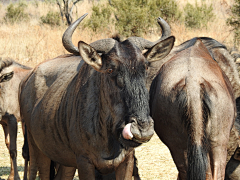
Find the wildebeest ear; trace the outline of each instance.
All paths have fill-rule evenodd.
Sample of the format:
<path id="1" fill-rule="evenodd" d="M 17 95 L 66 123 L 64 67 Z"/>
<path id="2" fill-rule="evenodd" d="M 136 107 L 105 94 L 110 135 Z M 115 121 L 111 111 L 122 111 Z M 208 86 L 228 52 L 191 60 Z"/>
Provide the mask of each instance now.
<path id="1" fill-rule="evenodd" d="M 155 45 L 145 53 L 144 54 L 144 55 L 147 59 L 149 62 L 152 62 L 160 60 L 167 56 L 170 52 L 173 47 L 175 41 L 175 37 L 173 36 L 171 36 L 166 39 L 161 41 Z"/>
<path id="2" fill-rule="evenodd" d="M 95 70 L 100 71 L 100 70 L 102 66 L 102 61 L 101 57 L 100 57 L 95 49 L 89 45 L 82 41 L 79 41 L 78 46 L 80 55 L 86 63 L 92 66 Z"/>
<path id="3" fill-rule="evenodd" d="M 0 78 L 0 82 L 5 82 L 10 80 L 13 76 L 14 72 L 12 71 L 13 72 L 3 74 Z"/>

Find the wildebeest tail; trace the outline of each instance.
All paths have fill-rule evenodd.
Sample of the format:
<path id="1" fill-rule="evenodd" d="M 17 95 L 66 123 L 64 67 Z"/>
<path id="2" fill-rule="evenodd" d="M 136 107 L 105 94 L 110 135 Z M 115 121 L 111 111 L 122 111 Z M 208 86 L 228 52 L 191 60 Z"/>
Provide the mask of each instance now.
<path id="1" fill-rule="evenodd" d="M 206 178 L 207 165 L 208 163 L 207 154 L 206 150 L 203 146 L 199 145 L 192 143 L 194 144 L 190 144 L 188 148 L 188 165 L 187 176 L 187 180 L 205 180 Z"/>
<path id="2" fill-rule="evenodd" d="M 207 83 L 202 83 L 199 87 L 199 84 L 188 82 L 186 86 L 181 90 L 179 91 L 178 98 L 178 102 L 181 103 L 179 107 L 183 108 L 182 116 L 182 120 L 188 134 L 187 149 L 188 168 L 187 171 L 187 180 L 206 180 L 206 173 L 208 166 L 208 159 L 207 155 L 208 149 L 208 144 L 206 136 L 206 125 L 209 119 L 210 111 L 211 101 L 207 93 L 206 89 L 209 84 Z M 186 87 L 191 86 L 192 87 Z"/>

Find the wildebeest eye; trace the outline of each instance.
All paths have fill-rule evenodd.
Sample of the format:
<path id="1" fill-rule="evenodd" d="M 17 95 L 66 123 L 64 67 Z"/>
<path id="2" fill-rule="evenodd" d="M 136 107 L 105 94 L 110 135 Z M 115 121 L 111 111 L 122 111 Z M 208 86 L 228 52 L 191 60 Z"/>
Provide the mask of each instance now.
<path id="1" fill-rule="evenodd" d="M 111 68 L 107 70 L 107 73 L 110 74 L 113 72 L 113 68 L 112 70 Z"/>
<path id="2" fill-rule="evenodd" d="M 147 71 L 150 63 L 148 62 L 149 63 L 145 63 L 145 68 Z"/>

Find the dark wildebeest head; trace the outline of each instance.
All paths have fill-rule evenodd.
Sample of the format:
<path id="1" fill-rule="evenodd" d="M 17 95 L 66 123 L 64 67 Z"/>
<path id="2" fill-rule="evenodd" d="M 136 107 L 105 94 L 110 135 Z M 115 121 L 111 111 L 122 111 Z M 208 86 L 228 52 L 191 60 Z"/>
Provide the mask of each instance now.
<path id="1" fill-rule="evenodd" d="M 120 137 L 121 142 L 125 145 L 134 147 L 149 140 L 153 134 L 153 119 L 149 116 L 148 97 L 148 92 L 146 88 L 146 71 L 148 67 L 148 63 L 157 59 L 160 60 L 168 54 L 173 46 L 174 41 L 174 37 L 171 37 L 163 41 L 161 40 L 165 38 L 165 34 L 157 42 L 151 42 L 139 37 L 132 37 L 122 42 L 117 41 L 113 39 L 106 39 L 97 41 L 89 45 L 80 41 L 78 45 L 78 49 L 72 45 L 71 36 L 77 26 L 86 15 L 77 21 L 68 28 L 63 37 L 63 44 L 68 51 L 76 54 L 80 54 L 85 62 L 92 66 L 95 70 L 105 74 L 102 80 L 104 83 L 107 90 L 104 95 L 106 104 L 108 105 L 111 115 L 114 119 L 113 124 L 115 126 L 112 130 L 116 133 L 116 137 Z M 141 53 L 145 49 L 149 50 L 144 54 Z M 102 53 L 101 57 L 98 53 Z M 159 19 L 159 25 L 161 20 Z"/>
<path id="2" fill-rule="evenodd" d="M 236 116 L 236 110 L 234 92 L 229 80 L 216 61 L 211 56 L 208 50 L 200 38 L 194 38 L 188 42 L 188 46 L 179 46 L 183 49 L 179 48 L 175 55 L 162 65 L 161 69 L 152 83 L 150 90 L 150 104 L 151 114 L 154 121 L 155 130 L 159 137 L 168 147 L 179 172 L 178 179 L 198 180 L 223 179 L 225 169 L 227 153 L 227 146 L 230 132 Z"/>
<path id="3" fill-rule="evenodd" d="M 114 126 L 112 130 L 119 139 L 119 136 L 122 143 L 127 146 L 135 147 L 144 142 L 148 141 L 154 133 L 153 126 L 153 120 L 149 115 L 148 96 L 148 92 L 146 88 L 146 78 L 148 66 L 150 62 L 164 58 L 170 51 L 173 46 L 174 41 L 174 37 L 170 37 L 163 41 L 161 40 L 165 38 L 165 34 L 157 42 L 151 42 L 139 37 L 132 37 L 122 42 L 111 39 L 106 39 L 97 41 L 89 45 L 81 41 L 79 43 L 77 48 L 72 45 L 71 36 L 76 27 L 85 16 L 70 26 L 63 36 L 63 44 L 68 51 L 76 54 L 80 54 L 84 61 L 93 67 L 95 70 L 104 74 L 102 80 L 105 86 L 104 100 L 110 111 L 113 118 L 113 122 L 111 122 Z M 142 55 L 142 51 L 148 48 L 148 51 Z M 100 55 L 97 53 L 103 53 Z"/>

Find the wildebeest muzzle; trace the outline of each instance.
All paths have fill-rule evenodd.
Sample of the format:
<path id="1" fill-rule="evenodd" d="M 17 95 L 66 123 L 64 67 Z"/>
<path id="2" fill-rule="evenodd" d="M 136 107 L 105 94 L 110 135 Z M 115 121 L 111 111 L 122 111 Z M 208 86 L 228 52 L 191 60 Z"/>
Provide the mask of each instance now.
<path id="1" fill-rule="evenodd" d="M 124 139 L 130 140 L 134 141 L 138 143 L 144 143 L 149 141 L 153 135 L 154 133 L 154 125 L 153 120 L 150 116 L 145 119 L 147 120 L 142 120 L 138 119 L 135 117 L 131 117 L 130 119 L 130 123 L 127 124 L 124 128 L 122 132 L 122 135 Z"/>

